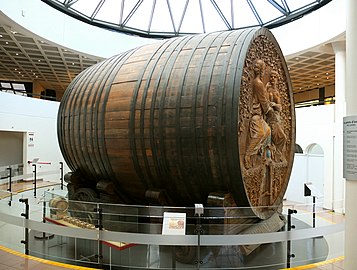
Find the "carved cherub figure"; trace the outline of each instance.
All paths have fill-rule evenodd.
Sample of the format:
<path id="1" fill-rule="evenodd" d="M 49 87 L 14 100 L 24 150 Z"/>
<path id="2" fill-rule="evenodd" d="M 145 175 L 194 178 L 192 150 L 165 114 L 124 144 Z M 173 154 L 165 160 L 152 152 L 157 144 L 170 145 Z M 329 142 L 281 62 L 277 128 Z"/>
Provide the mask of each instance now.
<path id="1" fill-rule="evenodd" d="M 250 121 L 249 128 L 249 136 L 248 145 L 246 149 L 245 158 L 245 167 L 248 169 L 255 166 L 255 161 L 253 157 L 259 154 L 263 155 L 265 146 L 270 144 L 271 129 L 265 120 L 266 115 L 273 113 L 273 109 L 270 105 L 266 89 L 266 86 L 263 81 L 263 77 L 265 72 L 266 66 L 263 60 L 257 59 L 254 63 L 254 79 L 252 83 L 252 95 L 253 99 L 252 110 L 252 117 Z"/>
<path id="2" fill-rule="evenodd" d="M 269 113 L 266 119 L 271 129 L 271 136 L 274 147 L 273 159 L 278 162 L 281 162 L 285 160 L 283 153 L 286 141 L 286 136 L 283 129 L 280 117 L 280 113 L 282 109 L 280 93 L 278 87 L 278 78 L 279 74 L 275 70 L 271 70 L 270 79 L 266 86 L 267 93 L 267 97 L 270 103 L 270 107 L 273 108 L 273 113 Z"/>

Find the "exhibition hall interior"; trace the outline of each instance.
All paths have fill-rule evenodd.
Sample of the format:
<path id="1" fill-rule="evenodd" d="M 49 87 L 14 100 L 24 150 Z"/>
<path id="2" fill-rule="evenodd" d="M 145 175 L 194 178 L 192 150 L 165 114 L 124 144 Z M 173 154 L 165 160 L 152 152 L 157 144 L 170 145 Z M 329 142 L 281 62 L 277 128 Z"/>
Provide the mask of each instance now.
<path id="1" fill-rule="evenodd" d="M 357 215 L 355 208 L 357 187 L 357 98 L 356 90 L 357 50 L 357 2 L 353 0 L 181 0 L 11 0 L 0 3 L 0 269 L 269 269 L 357 269 L 355 256 Z"/>

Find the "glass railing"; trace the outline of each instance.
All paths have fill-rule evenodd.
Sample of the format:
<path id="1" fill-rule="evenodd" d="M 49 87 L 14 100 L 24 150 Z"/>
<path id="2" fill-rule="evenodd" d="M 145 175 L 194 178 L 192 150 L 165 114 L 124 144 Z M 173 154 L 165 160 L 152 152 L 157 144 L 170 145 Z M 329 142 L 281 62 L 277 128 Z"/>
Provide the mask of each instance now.
<path id="1" fill-rule="evenodd" d="M 266 207 L 262 209 L 238 207 L 204 207 L 200 205 L 189 207 L 166 207 L 99 203 L 68 200 L 66 190 L 61 190 L 59 186 L 42 189 L 36 199 L 31 193 L 13 194 L 11 206 L 6 199 L 0 201 L 0 220 L 3 230 L 0 244 L 31 255 L 55 261 L 102 269 L 188 269 L 193 268 L 222 269 L 280 269 L 319 262 L 343 256 L 344 215 L 324 209 L 320 203 L 312 204 L 291 204 L 286 202 L 276 210 Z M 253 214 L 257 211 L 271 211 L 271 217 L 264 220 L 258 218 Z"/>

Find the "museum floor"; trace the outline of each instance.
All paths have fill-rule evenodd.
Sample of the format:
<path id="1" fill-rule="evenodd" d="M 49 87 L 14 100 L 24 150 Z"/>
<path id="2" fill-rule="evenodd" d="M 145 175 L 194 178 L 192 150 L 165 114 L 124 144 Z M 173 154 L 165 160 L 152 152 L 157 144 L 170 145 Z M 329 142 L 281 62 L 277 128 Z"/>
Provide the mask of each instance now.
<path id="1" fill-rule="evenodd" d="M 40 270 L 45 269 L 92 269 L 94 268 L 83 267 L 60 263 L 26 255 L 18 251 L 0 245 L 0 270 L 11 269 L 9 270 L 18 269 L 36 269 Z M 336 270 L 343 269 L 343 256 L 333 258 L 322 262 L 296 267 L 289 269 L 313 269 Z M 20 182 L 12 185 L 13 191 L 32 194 L 32 183 Z M 333 213 L 323 213 L 317 217 L 334 223 L 339 220 L 343 219 L 343 215 L 336 215 Z M 45 187 L 53 185 L 54 183 L 43 181 L 39 181 L 38 187 Z M 2 237 L 6 234 L 11 234 L 12 232 L 3 231 L 7 226 L 3 226 L 2 230 L 0 233 L 0 237 Z M 0 190 L 6 190 L 7 186 L 0 186 Z M 4 199 L 4 197 L 0 192 L 0 199 Z M 3 242 L 1 238 L 0 242 Z"/>

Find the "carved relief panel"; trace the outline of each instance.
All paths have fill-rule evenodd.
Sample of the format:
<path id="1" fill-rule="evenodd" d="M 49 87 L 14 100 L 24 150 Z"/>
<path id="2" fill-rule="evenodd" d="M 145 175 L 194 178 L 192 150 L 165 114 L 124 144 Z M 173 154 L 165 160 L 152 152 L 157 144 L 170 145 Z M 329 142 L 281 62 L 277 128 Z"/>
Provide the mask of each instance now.
<path id="1" fill-rule="evenodd" d="M 259 206 L 278 207 L 277 202 L 280 202 L 285 191 L 289 178 L 293 156 L 292 152 L 295 136 L 295 117 L 286 65 L 282 56 L 276 45 L 267 36 L 258 36 L 253 40 L 244 63 L 241 85 L 239 111 L 239 129 L 238 133 L 240 160 L 245 188 L 252 207 Z M 264 213 L 267 209 L 263 207 L 259 212 Z"/>

